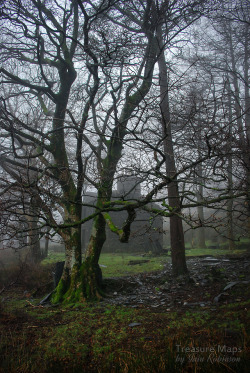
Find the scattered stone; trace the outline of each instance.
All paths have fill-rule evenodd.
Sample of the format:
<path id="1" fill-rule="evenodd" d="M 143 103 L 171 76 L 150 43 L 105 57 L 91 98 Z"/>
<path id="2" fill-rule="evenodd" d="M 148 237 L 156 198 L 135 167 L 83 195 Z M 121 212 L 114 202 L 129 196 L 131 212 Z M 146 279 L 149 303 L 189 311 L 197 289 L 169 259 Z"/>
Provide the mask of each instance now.
<path id="1" fill-rule="evenodd" d="M 171 269 L 171 264 L 167 262 L 164 265 L 164 270 L 155 272 L 132 275 L 121 278 L 104 279 L 105 286 L 109 292 L 107 297 L 103 301 L 104 303 L 121 304 L 136 308 L 146 307 L 154 312 L 164 311 L 169 312 L 170 310 L 197 307 L 207 307 L 215 309 L 223 302 L 236 302 L 235 298 L 245 300 L 245 296 L 241 294 L 250 282 L 249 272 L 247 267 L 245 258 L 239 259 L 233 262 L 229 259 L 215 258 L 210 256 L 199 258 L 187 258 L 190 277 L 194 280 L 194 283 L 189 282 L 187 277 L 182 277 L 177 280 L 172 276 Z M 241 286 L 239 294 L 235 295 L 229 290 L 234 286 Z M 118 296 L 113 296 L 115 291 Z M 207 261 L 212 259 L 212 262 Z M 248 293 L 246 290 L 246 297 Z"/>
<path id="2" fill-rule="evenodd" d="M 239 283 L 237 280 L 236 282 L 232 282 L 227 285 L 223 290 L 224 291 L 225 291 L 232 288 L 234 286 Z"/>
<path id="3" fill-rule="evenodd" d="M 134 322 L 135 323 L 130 323 L 128 326 L 132 328 L 135 327 L 142 325 L 140 324 L 142 323 L 138 323 Z"/>
<path id="4" fill-rule="evenodd" d="M 159 288 L 164 291 L 166 291 L 170 290 L 171 286 L 167 281 L 166 283 L 160 286 Z"/>
<path id="5" fill-rule="evenodd" d="M 228 296 L 230 294 L 223 292 L 221 293 L 217 296 L 214 298 L 214 302 L 217 303 L 222 300 L 223 295 L 224 296 Z"/>
<path id="6" fill-rule="evenodd" d="M 41 300 L 39 304 L 40 305 L 44 305 L 50 303 L 50 299 L 52 294 L 53 294 L 53 291 L 51 292 L 47 295 L 46 296 L 46 297 Z"/>
<path id="7" fill-rule="evenodd" d="M 203 259 L 202 258 L 201 262 L 218 262 L 219 260 L 219 259 L 211 257 L 207 257 Z"/>
<path id="8" fill-rule="evenodd" d="M 191 302 L 193 303 L 184 302 L 183 304 L 184 306 L 195 307 L 197 306 L 204 307 L 207 305 L 203 302 L 202 303 L 200 302 Z M 206 302 L 207 304 L 210 302 Z"/>
<path id="9" fill-rule="evenodd" d="M 130 260 L 128 263 L 128 265 L 138 265 L 150 262 L 150 260 Z"/>
<path id="10" fill-rule="evenodd" d="M 219 294 L 219 295 L 214 298 L 214 302 L 217 303 L 219 302 L 222 295 L 222 293 Z"/>

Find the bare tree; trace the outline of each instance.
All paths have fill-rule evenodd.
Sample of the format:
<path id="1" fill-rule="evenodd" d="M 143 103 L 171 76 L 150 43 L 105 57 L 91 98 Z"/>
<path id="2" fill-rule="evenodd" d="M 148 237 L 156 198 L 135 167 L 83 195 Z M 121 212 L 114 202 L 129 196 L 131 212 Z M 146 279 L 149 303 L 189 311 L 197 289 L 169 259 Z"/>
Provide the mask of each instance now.
<path id="1" fill-rule="evenodd" d="M 179 143 L 174 121 L 175 116 L 169 82 L 170 70 L 167 63 L 165 52 L 174 46 L 174 41 L 200 14 L 201 2 L 189 1 L 117 1 L 97 2 L 67 1 L 62 5 L 55 1 L 47 2 L 31 0 L 23 4 L 16 0 L 7 0 L 1 10 L 3 24 L 1 37 L 3 86 L 12 88 L 6 89 L 1 108 L 0 124 L 2 129 L 1 160 L 7 167 L 22 171 L 12 179 L 8 191 L 15 191 L 31 198 L 33 222 L 38 215 L 39 229 L 60 235 L 65 243 L 65 264 L 62 277 L 53 295 L 53 301 L 75 302 L 81 300 L 101 297 L 99 258 L 106 236 L 106 226 L 113 231 L 122 242 L 127 242 L 137 209 L 143 209 L 153 214 L 171 218 L 173 271 L 175 275 L 187 274 L 182 219 L 188 220 L 184 213 L 185 209 L 201 206 L 216 207 L 239 195 L 228 195 L 222 187 L 214 190 L 214 185 L 208 185 L 206 189 L 209 193 L 199 202 L 192 190 L 194 169 L 200 164 L 206 165 L 211 181 L 219 183 L 218 171 L 221 158 L 221 148 L 217 148 L 216 131 L 210 128 L 202 134 L 203 147 L 200 152 L 190 144 Z M 113 200 L 112 193 L 114 182 L 124 173 L 136 175 L 145 192 L 142 199 L 129 198 L 130 191 Z M 85 256 L 82 261 L 81 226 L 90 220 L 94 223 Z M 84 200 L 89 191 L 96 191 L 98 197 L 92 204 L 94 212 L 83 218 L 82 210 L 90 205 Z M 111 217 L 110 212 L 120 213 L 126 211 L 126 217 L 121 227 Z M 152 201 L 162 203 L 162 208 L 152 207 Z M 178 133 L 187 133 L 185 122 Z M 18 103 L 13 111 L 11 107 L 14 101 Z M 213 111 L 207 117 L 214 117 Z M 19 180 L 20 174 L 26 175 Z"/>
<path id="2" fill-rule="evenodd" d="M 11 150 L 15 155 L 14 159 L 4 158 L 4 161 L 26 170 L 28 175 L 35 170 L 37 177 L 36 182 L 30 179 L 22 186 L 27 192 L 32 190 L 32 203 L 44 212 L 41 220 L 64 238 L 66 249 L 64 272 L 53 300 L 99 297 L 99 271 L 98 261 L 105 238 L 105 224 L 110 221 L 108 210 L 116 208 L 110 204 L 114 177 L 118 163 L 121 158 L 124 139 L 128 122 L 149 91 L 152 80 L 157 48 L 154 32 L 149 29 L 144 41 L 142 56 L 135 55 L 139 62 L 135 65 L 128 60 L 134 55 L 134 50 L 130 51 L 127 46 L 132 36 L 121 38 L 122 29 L 114 36 L 113 49 L 105 43 L 107 30 L 96 31 L 97 26 L 103 21 L 103 15 L 111 6 L 100 3 L 97 7 L 87 6 L 80 2 L 71 2 L 60 8 L 55 4 L 46 5 L 39 1 L 32 1 L 26 6 L 11 0 L 2 11 L 6 24 L 2 45 L 4 48 L 2 73 L 4 77 L 4 84 L 16 86 L 15 95 L 25 103 L 18 117 L 11 113 L 6 102 L 2 110 L 1 125 L 6 134 L 12 136 Z M 96 188 L 98 194 L 95 213 L 85 219 L 93 219 L 93 229 L 84 262 L 81 257 L 81 225 L 85 220 L 81 219 L 83 186 L 86 179 Z M 81 113 L 76 109 L 73 115 L 71 98 L 76 82 L 79 57 L 84 62 L 84 76 L 79 71 L 79 76 L 85 80 L 84 86 L 78 85 L 84 90 L 81 98 L 86 100 Z M 39 102 L 43 111 L 43 130 L 34 127 L 29 119 L 25 117 L 25 108 Z M 130 205 L 124 203 L 121 208 L 127 210 L 128 216 L 122 229 L 117 230 L 122 241 L 127 241 L 129 234 L 129 228 L 135 216 L 135 210 L 140 204 Z M 108 98 L 112 102 L 104 120 L 99 127 L 97 110 L 103 111 L 103 101 Z M 21 162 L 21 150 L 24 145 L 30 149 L 26 162 Z M 117 84 L 111 79 L 119 69 L 121 77 Z M 63 209 L 63 223 L 56 212 L 60 212 L 60 205 Z M 34 166 L 30 164 L 29 159 L 39 160 L 38 165 Z M 91 179 L 86 178 L 86 167 L 89 167 Z M 155 192 L 154 189 L 143 203 L 147 203 Z M 21 66 L 10 71 L 8 65 Z M 91 133 L 97 135 L 96 140 L 91 139 Z M 98 172 L 91 171 L 92 163 Z M 130 65 L 134 72 L 131 80 Z M 71 150 L 72 146 L 76 148 L 74 155 Z M 51 82 L 51 77 L 56 77 L 56 81 Z M 49 104 L 53 112 L 47 108 Z M 98 43 L 98 36 L 102 41 Z M 20 145 L 16 147 L 18 141 Z"/>

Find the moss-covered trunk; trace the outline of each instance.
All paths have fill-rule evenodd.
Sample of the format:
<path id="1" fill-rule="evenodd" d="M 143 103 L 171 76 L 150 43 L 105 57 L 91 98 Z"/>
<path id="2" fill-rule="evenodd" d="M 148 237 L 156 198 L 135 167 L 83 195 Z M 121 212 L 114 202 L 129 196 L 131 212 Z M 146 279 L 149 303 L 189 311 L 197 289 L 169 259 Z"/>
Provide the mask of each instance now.
<path id="1" fill-rule="evenodd" d="M 139 87 L 137 87 L 139 79 L 129 85 L 126 92 L 126 99 L 119 118 L 113 129 L 110 140 L 107 146 L 106 155 L 104 159 L 98 159 L 100 175 L 100 182 L 98 188 L 98 195 L 96 207 L 97 214 L 93 221 L 93 225 L 90 239 L 83 263 L 79 261 L 75 254 L 81 249 L 78 245 L 81 240 L 80 227 L 77 233 L 70 229 L 66 238 L 66 260 L 63 275 L 53 296 L 53 302 L 75 302 L 85 300 L 93 300 L 101 297 L 101 271 L 98 263 L 101 251 L 106 238 L 105 228 L 106 224 L 105 219 L 101 211 L 105 203 L 109 202 L 111 198 L 113 181 L 117 166 L 122 154 L 123 142 L 126 132 L 126 126 L 133 113 L 147 94 L 151 87 L 157 47 L 156 40 L 152 32 L 148 38 L 148 46 L 145 51 L 145 59 L 139 70 L 139 77 L 144 67 L 144 77 Z M 78 204 L 77 191 L 74 189 L 73 180 L 70 174 L 65 172 L 60 179 L 62 188 L 64 192 L 65 200 L 75 200 Z M 63 169 L 68 170 L 67 159 L 62 157 L 63 149 L 60 149 L 54 154 Z M 129 220 L 125 226 L 125 238 L 127 239 L 129 227 Z M 55 148 L 57 150 L 57 143 L 61 139 L 54 138 Z M 129 219 L 133 214 L 131 212 Z M 73 222 L 78 220 L 70 220 Z"/>
<path id="2" fill-rule="evenodd" d="M 126 100 L 122 109 L 119 120 L 114 127 L 107 149 L 106 157 L 99 163 L 100 175 L 100 182 L 98 190 L 97 206 L 97 212 L 101 210 L 106 202 L 110 202 L 112 193 L 113 181 L 117 166 L 122 154 L 123 145 L 123 141 L 126 134 L 126 126 L 133 112 L 148 93 L 151 87 L 156 51 L 156 40 L 151 36 L 148 41 L 148 47 L 145 52 L 146 61 L 144 71 L 144 78 L 140 86 L 134 91 L 137 85 L 131 84 L 128 88 L 126 94 Z M 98 263 L 102 248 L 106 239 L 106 222 L 103 214 L 100 212 L 94 219 L 91 235 L 85 255 L 85 260 L 81 266 L 80 275 L 80 281 L 82 289 L 83 299 L 99 299 L 102 294 L 101 284 L 102 280 L 102 274 Z M 123 238 L 128 239 L 131 216 L 135 213 L 131 212 L 125 225 Z"/>
<path id="3" fill-rule="evenodd" d="M 105 226 L 105 219 L 101 213 L 95 217 L 91 235 L 84 261 L 81 260 L 81 225 L 69 229 L 68 234 L 65 238 L 65 262 L 62 276 L 52 297 L 52 303 L 71 303 L 82 302 L 88 300 L 97 300 L 101 298 L 102 294 L 101 286 L 102 284 L 102 274 L 98 263 L 102 247 L 106 239 Z"/>
<path id="4" fill-rule="evenodd" d="M 61 232 L 62 237 L 63 236 L 65 244 L 65 262 L 63 271 L 62 276 L 55 291 L 53 295 L 52 301 L 55 303 L 62 302 L 70 302 L 81 298 L 80 293 L 80 270 L 82 262 L 81 245 L 81 225 L 73 225 L 81 219 L 81 204 L 66 204 L 65 207 L 65 223 L 68 224 L 68 228 Z"/>
<path id="5" fill-rule="evenodd" d="M 86 299 L 99 299 L 102 294 L 102 273 L 98 263 L 102 248 L 105 242 L 106 238 L 105 225 L 106 225 L 105 220 L 101 212 L 94 220 L 91 235 L 85 256 L 85 259 L 82 266 L 83 282 L 83 294 Z"/>

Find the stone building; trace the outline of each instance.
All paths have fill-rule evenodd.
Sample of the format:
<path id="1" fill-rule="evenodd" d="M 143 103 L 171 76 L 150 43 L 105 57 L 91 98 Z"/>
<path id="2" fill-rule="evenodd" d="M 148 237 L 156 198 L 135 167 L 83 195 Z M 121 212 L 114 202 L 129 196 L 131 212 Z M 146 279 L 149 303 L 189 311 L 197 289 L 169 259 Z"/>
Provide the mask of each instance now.
<path id="1" fill-rule="evenodd" d="M 106 234 L 107 238 L 103 248 L 104 252 L 146 252 L 151 252 L 156 254 L 162 252 L 163 238 L 163 221 L 162 217 L 151 214 L 139 208 L 136 212 L 136 219 L 132 224 L 130 238 L 128 243 L 121 243 L 117 235 L 110 231 L 109 227 L 106 227 Z M 112 200 L 137 200 L 142 198 L 141 192 L 140 181 L 134 176 L 127 177 L 123 176 L 117 182 L 117 189 L 112 192 Z M 83 218 L 88 216 L 94 212 L 94 207 L 96 200 L 96 193 L 88 192 L 83 202 L 91 206 L 83 206 Z M 92 224 L 92 220 L 82 225 L 82 248 L 84 252 L 89 240 Z M 121 227 L 128 216 L 126 211 L 120 212 L 110 212 L 111 219 L 116 226 Z M 155 203 L 152 207 L 159 208 Z"/>

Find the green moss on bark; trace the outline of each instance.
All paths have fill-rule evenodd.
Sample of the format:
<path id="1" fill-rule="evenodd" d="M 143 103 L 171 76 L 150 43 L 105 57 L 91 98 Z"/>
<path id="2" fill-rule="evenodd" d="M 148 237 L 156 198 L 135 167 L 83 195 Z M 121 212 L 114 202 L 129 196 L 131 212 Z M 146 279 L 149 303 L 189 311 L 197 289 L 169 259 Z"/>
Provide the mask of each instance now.
<path id="1" fill-rule="evenodd" d="M 87 260 L 82 264 L 80 268 L 77 266 L 73 267 L 70 279 L 70 283 L 65 282 L 65 280 L 61 279 L 52 297 L 52 303 L 56 304 L 57 303 L 69 304 L 82 302 L 89 301 L 96 301 L 101 299 L 104 294 L 101 288 L 101 271 L 99 266 L 93 266 L 91 262 Z"/>
<path id="2" fill-rule="evenodd" d="M 54 304 L 61 303 L 64 299 L 65 294 L 68 288 L 68 282 L 61 278 L 53 295 L 52 294 L 51 302 Z"/>
<path id="3" fill-rule="evenodd" d="M 83 293 L 85 300 L 100 300 L 104 294 L 101 288 L 102 285 L 101 270 L 98 264 L 97 265 L 93 265 L 90 260 L 87 259 L 82 265 L 81 270 L 82 268 L 82 285 Z"/>
<path id="4" fill-rule="evenodd" d="M 114 225 L 114 224 L 111 219 L 110 215 L 107 213 L 102 214 L 104 215 L 105 220 L 109 227 L 111 231 L 119 235 L 120 237 L 123 233 L 122 229 L 120 229 Z"/>

